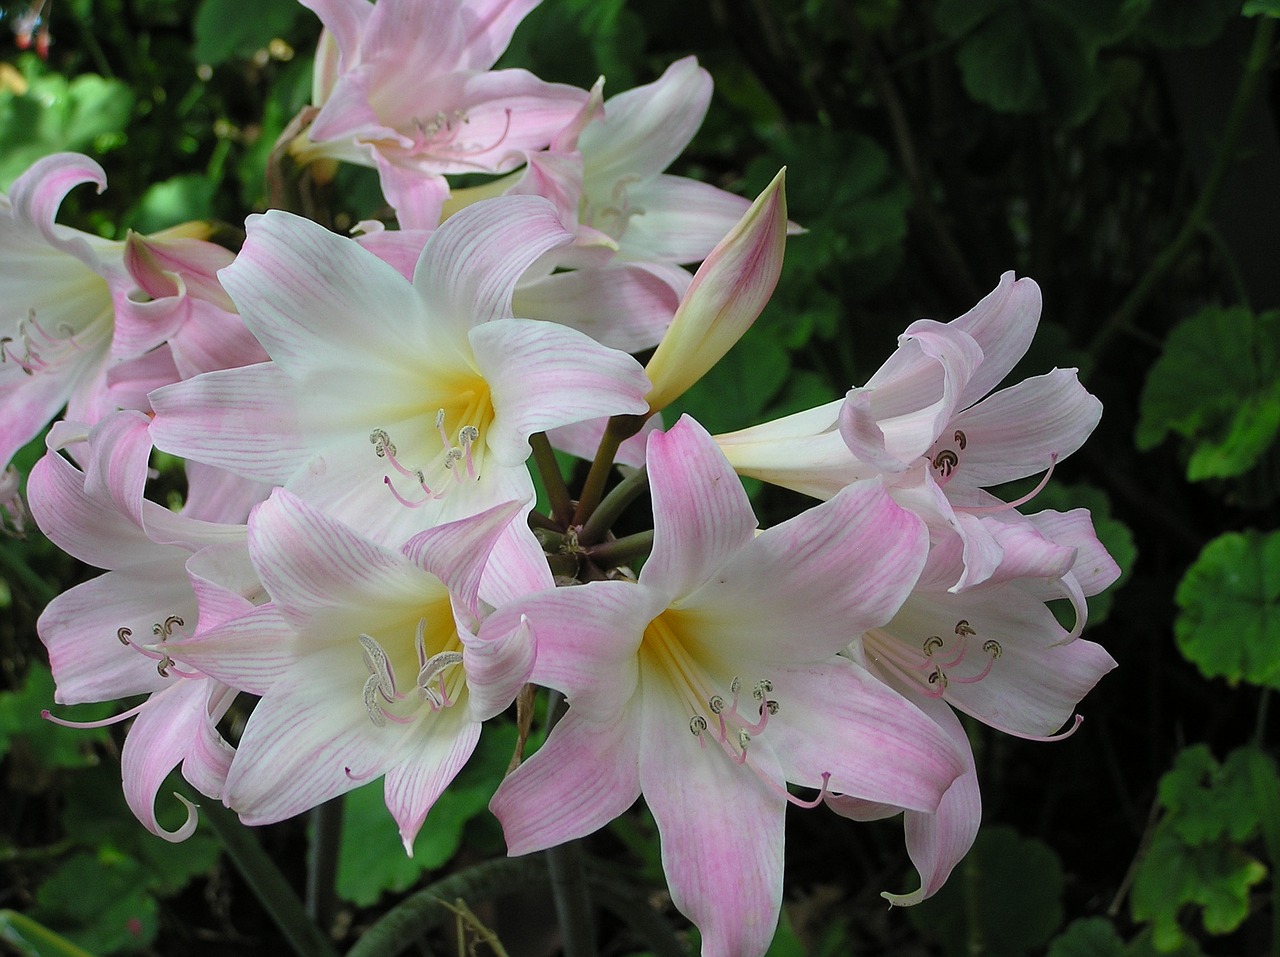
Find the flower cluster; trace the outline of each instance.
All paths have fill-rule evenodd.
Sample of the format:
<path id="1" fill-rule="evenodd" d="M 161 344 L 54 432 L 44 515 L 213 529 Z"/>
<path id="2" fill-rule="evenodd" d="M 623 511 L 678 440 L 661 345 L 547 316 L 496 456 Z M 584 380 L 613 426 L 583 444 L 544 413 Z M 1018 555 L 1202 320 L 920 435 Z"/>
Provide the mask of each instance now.
<path id="1" fill-rule="evenodd" d="M 891 901 L 910 904 L 934 893 L 975 838 L 981 809 L 973 756 L 954 709 L 1021 738 L 1050 739 L 1072 731 L 1075 705 L 1115 662 L 1082 635 L 1087 602 L 1118 576 L 1085 511 L 1024 513 L 986 489 L 1045 472 L 1079 447 L 1097 423 L 1101 405 L 1063 368 L 991 394 L 1026 351 L 1040 315 L 1039 288 L 1011 275 L 958 320 L 914 322 L 877 374 L 828 405 L 717 437 L 689 417 L 664 422 L 662 412 L 726 353 L 762 311 L 779 277 L 789 225 L 782 173 L 754 202 L 664 171 L 693 137 L 710 100 L 711 78 L 691 57 L 673 64 L 655 83 L 613 96 L 544 82 L 522 69 L 491 69 L 534 0 L 304 0 L 324 21 L 310 111 L 285 150 L 295 163 L 372 165 L 401 229 L 366 223 L 354 239 L 277 208 L 249 218 L 238 253 L 210 244 L 200 223 L 112 243 L 54 223 L 67 190 L 106 177 L 87 157 L 65 154 L 38 161 L 0 200 L 0 301 L 6 302 L 0 371 L 0 464 L 65 408 L 26 487 L 31 516 L 55 544 L 106 573 L 57 597 L 39 620 L 62 704 L 143 695 L 121 755 L 125 797 L 151 831 L 181 841 L 197 822 L 166 832 L 155 818 L 156 793 L 171 770 L 251 824 L 279 821 L 378 777 L 407 850 L 434 802 L 472 754 L 483 728 L 531 684 L 564 697 L 545 744 L 504 779 L 491 803 L 513 855 L 542 850 L 596 831 L 643 796 L 657 823 L 674 904 L 700 928 L 705 954 L 762 955 L 773 935 L 782 896 L 784 808 L 824 805 L 857 820 L 905 812 L 907 846 L 922 886 Z M 797 516 L 762 531 L 738 476 L 761 478 L 820 500 Z M 153 447 L 186 460 L 186 503 L 177 513 L 146 498 Z M 615 536 L 614 520 L 647 487 L 653 530 Z M 555 467 L 555 448 L 593 461 L 582 489 L 572 494 Z M 242 692 L 256 699 L 239 740 L 227 742 L 217 725 Z M 492 173 L 487 184 L 455 190 L 450 175 Z M 24 511 L 6 474 L 3 507 L 19 522 Z M 547 505 L 537 506 L 530 462 L 541 474 Z M 1075 615 L 1068 628 L 1050 610 L 1057 599 Z"/>

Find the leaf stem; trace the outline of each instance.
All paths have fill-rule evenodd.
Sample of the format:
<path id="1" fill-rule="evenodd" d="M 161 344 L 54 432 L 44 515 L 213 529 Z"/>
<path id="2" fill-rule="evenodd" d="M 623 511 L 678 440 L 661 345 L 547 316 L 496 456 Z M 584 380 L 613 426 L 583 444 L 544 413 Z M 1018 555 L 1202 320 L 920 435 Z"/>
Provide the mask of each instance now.
<path id="1" fill-rule="evenodd" d="M 236 818 L 232 812 L 216 801 L 205 801 L 200 807 L 201 819 L 209 825 L 236 867 L 298 957 L 338 957 L 336 950 L 327 936 L 309 917 L 298 897 L 273 860 L 263 849 L 254 834 Z"/>

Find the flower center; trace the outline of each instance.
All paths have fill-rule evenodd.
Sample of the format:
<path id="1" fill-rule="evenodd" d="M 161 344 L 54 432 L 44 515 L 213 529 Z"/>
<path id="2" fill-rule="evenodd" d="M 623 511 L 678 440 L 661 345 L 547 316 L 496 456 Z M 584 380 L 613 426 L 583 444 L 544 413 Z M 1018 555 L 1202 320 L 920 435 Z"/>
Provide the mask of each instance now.
<path id="1" fill-rule="evenodd" d="M 961 430 L 956 429 L 950 442 L 944 443 L 941 439 L 935 443 L 928 456 L 937 484 L 941 487 L 945 487 L 960 464 L 962 452 L 966 449 L 968 442 L 966 434 Z"/>
<path id="2" fill-rule="evenodd" d="M 78 332 L 65 323 L 60 324 L 56 332 L 44 328 L 38 320 L 34 309 L 29 309 L 27 317 L 17 320 L 16 335 L 0 337 L 0 363 L 14 363 L 30 376 L 63 365 L 83 355 L 86 343 L 76 338 Z M 100 336 L 91 336 L 95 342 Z"/>
<path id="3" fill-rule="evenodd" d="M 1003 651 L 1001 644 L 993 638 L 983 641 L 967 619 L 956 621 L 951 635 L 931 635 L 923 641 L 918 652 L 904 642 L 879 629 L 867 633 L 863 641 L 877 661 L 890 665 L 895 671 L 921 687 L 926 695 L 936 698 L 943 697 L 950 683 L 971 684 L 982 680 L 989 674 Z M 986 659 L 974 660 L 984 654 Z M 974 648 L 981 649 L 974 655 Z"/>
<path id="4" fill-rule="evenodd" d="M 185 678 L 200 678 L 205 677 L 197 672 L 190 672 L 176 667 L 174 661 L 164 649 L 165 642 L 174 636 L 175 629 L 185 627 L 185 621 L 180 615 L 170 615 L 162 622 L 152 624 L 152 634 L 155 640 L 151 644 L 141 645 L 132 641 L 133 630 L 125 626 L 118 628 L 116 634 L 117 639 L 140 654 L 157 662 L 157 673 L 166 678 L 175 675 Z M 187 636 L 179 634 L 179 639 Z"/>
<path id="5" fill-rule="evenodd" d="M 442 646 L 439 650 L 429 654 L 427 644 L 427 619 L 422 617 L 417 624 L 414 641 L 417 663 L 416 677 L 412 688 L 402 690 L 403 682 L 397 681 L 396 670 L 385 648 L 372 636 L 362 633 L 358 637 L 365 665 L 370 673 L 362 688 L 363 703 L 374 726 L 384 727 L 389 723 L 410 724 L 424 705 L 433 712 L 447 708 L 458 701 L 465 688 L 465 675 L 460 641 L 455 630 L 450 627 L 449 634 L 430 644 Z"/>
<path id="6" fill-rule="evenodd" d="M 485 448 L 482 433 L 492 422 L 494 414 L 488 390 L 466 390 L 448 409 L 441 407 L 435 413 L 433 430 L 425 445 L 431 457 L 421 466 L 404 464 L 399 457 L 401 453 L 389 432 L 383 428 L 374 429 L 369 437 L 377 457 L 385 460 L 404 481 L 397 483 L 389 473 L 382 478 L 396 500 L 406 507 L 415 508 L 445 497 L 453 488 L 478 481 L 481 477 Z M 405 493 L 396 486 L 411 484 L 418 486 Z"/>
<path id="7" fill-rule="evenodd" d="M 649 673 L 660 672 L 681 699 L 690 731 L 704 750 L 710 738 L 736 765 L 748 767 L 768 787 L 800 807 L 814 807 L 821 801 L 830 773 L 823 772 L 823 791 L 812 801 L 801 800 L 792 795 L 780 784 L 764 774 L 748 758 L 749 744 L 766 730 L 771 717 L 779 712 L 779 702 L 769 697 L 773 690 L 773 683 L 767 677 L 756 681 L 751 692 L 751 704 L 744 706 L 741 696 L 743 681 L 735 675 L 727 685 L 731 698 L 728 702 L 716 689 L 716 683 L 690 652 L 689 645 L 680 635 L 682 624 L 677 613 L 667 610 L 650 622 L 644 631 L 640 652 L 642 664 L 649 664 Z"/>
<path id="8" fill-rule="evenodd" d="M 589 196 L 584 195 L 580 203 L 580 221 L 605 233 L 615 240 L 620 240 L 624 234 L 632 217 L 645 214 L 644 208 L 631 204 L 627 192 L 628 187 L 642 178 L 632 173 L 618 179 L 613 186 L 611 195 L 607 201 L 599 202 L 592 202 Z"/>
<path id="9" fill-rule="evenodd" d="M 410 152 L 416 155 L 436 156 L 457 163 L 466 163 L 468 157 L 490 152 L 498 148 L 506 139 L 510 132 L 512 109 L 504 110 L 504 125 L 492 142 L 467 141 L 462 138 L 471 121 L 466 109 L 457 109 L 448 113 L 440 111 L 429 117 L 414 117 L 410 123 L 409 134 L 413 141 Z M 487 169 L 487 164 L 475 163 L 476 169 Z"/>

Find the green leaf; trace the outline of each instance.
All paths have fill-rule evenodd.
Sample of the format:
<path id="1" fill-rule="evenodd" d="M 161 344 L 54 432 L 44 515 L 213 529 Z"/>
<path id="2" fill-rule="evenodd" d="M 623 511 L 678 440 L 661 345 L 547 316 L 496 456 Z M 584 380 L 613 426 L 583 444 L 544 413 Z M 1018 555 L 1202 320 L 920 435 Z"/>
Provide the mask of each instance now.
<path id="1" fill-rule="evenodd" d="M 141 233 L 153 233 L 180 223 L 196 220 L 208 220 L 215 217 L 213 201 L 218 185 L 214 180 L 202 174 L 184 174 L 149 186 L 127 220 L 130 227 Z"/>
<path id="2" fill-rule="evenodd" d="M 935 896 L 908 910 L 909 919 L 924 935 L 940 943 L 948 957 L 968 957 L 968 941 L 974 937 L 981 938 L 987 957 L 1018 957 L 1044 945 L 1061 923 L 1063 875 L 1058 856 L 1048 845 L 1034 838 L 1023 838 L 1008 826 L 983 827 L 970 853 Z"/>
<path id="3" fill-rule="evenodd" d="M 1241 11 L 1245 17 L 1264 16 L 1275 18 L 1280 18 L 1280 0 L 1246 0 Z"/>
<path id="4" fill-rule="evenodd" d="M 489 722 L 472 758 L 435 803 L 414 843 L 414 857 L 407 857 L 395 824 L 386 807 L 381 780 L 349 792 L 345 797 L 336 886 L 339 896 L 360 906 L 374 905 L 384 892 L 402 892 L 415 884 L 424 871 L 436 869 L 448 862 L 458 850 L 466 823 L 486 811 L 489 800 L 499 784 L 515 746 L 516 730 L 510 723 Z"/>
<path id="5" fill-rule="evenodd" d="M 70 707 L 54 705 L 54 683 L 49 669 L 41 663 L 33 663 L 21 688 L 17 691 L 0 693 L 0 753 L 8 751 L 19 739 L 22 743 L 21 752 L 10 756 L 22 762 L 33 761 L 35 766 L 11 779 L 20 782 L 25 779 L 35 788 L 40 789 L 41 771 L 45 769 L 84 767 L 98 763 L 91 746 L 109 739 L 106 729 L 70 729 L 58 726 L 42 718 L 42 710 L 53 708 L 61 718 L 84 721 L 96 720 L 110 715 L 115 707 L 108 702 Z"/>
<path id="6" fill-rule="evenodd" d="M 1243 680 L 1260 685 L 1280 688 L 1280 532 L 1265 534 L 1252 530 L 1242 533 L 1227 533 L 1209 542 L 1183 577 L 1174 596 L 1180 612 L 1173 625 L 1181 653 L 1208 677 L 1224 677 L 1233 682 Z"/>
<path id="7" fill-rule="evenodd" d="M 96 954 L 142 949 L 154 939 L 158 926 L 158 910 L 155 898 L 145 890 L 143 866 L 133 858 L 105 849 L 98 853 L 82 852 L 70 857 L 37 891 L 38 916 L 43 922 L 56 926 L 75 943 Z"/>
<path id="8" fill-rule="evenodd" d="M 0 144 L 5 144 L 0 156 L 0 188 L 7 189 L 14 179 L 39 158 L 61 151 L 95 152 L 95 145 L 100 139 L 113 142 L 126 128 L 134 102 L 133 92 L 124 83 L 92 74 L 83 74 L 70 80 L 55 74 L 42 74 L 43 67 L 32 64 L 26 92 L 18 95 L 0 89 Z"/>
<path id="9" fill-rule="evenodd" d="M 271 40 L 289 31 L 302 12 L 302 8 L 292 0 L 202 0 L 195 16 L 194 26 L 195 42 L 192 54 L 197 63 L 217 65 L 237 56 L 248 56 L 267 46 Z"/>
<path id="10" fill-rule="evenodd" d="M 1255 317 L 1247 309 L 1210 307 L 1183 322 L 1171 332 L 1162 355 L 1150 371 L 1141 398 L 1136 442 L 1141 450 L 1155 447 L 1172 431 L 1182 436 L 1192 444 L 1187 476 L 1190 481 L 1237 476 L 1251 468 L 1274 441 L 1280 429 L 1280 311 L 1271 311 Z"/>
<path id="11" fill-rule="evenodd" d="M 1126 951 L 1124 944 L 1111 921 L 1101 917 L 1076 920 L 1068 926 L 1064 932 L 1054 939 L 1048 950 L 1046 957 L 1125 957 Z"/>
<path id="12" fill-rule="evenodd" d="M 1266 877 L 1266 868 L 1241 847 L 1255 836 L 1260 824 L 1259 808 L 1254 796 L 1257 755 L 1251 747 L 1237 750 L 1220 766 L 1203 744 L 1182 750 L 1173 767 L 1158 783 L 1158 796 L 1166 812 L 1153 832 L 1151 843 L 1137 866 L 1130 902 L 1133 919 L 1152 923 L 1152 942 L 1159 952 L 1181 947 L 1187 939 L 1177 917 L 1186 904 L 1201 907 L 1203 928 L 1211 934 L 1231 933 L 1248 917 L 1250 889 Z"/>
<path id="13" fill-rule="evenodd" d="M 1084 119 L 1092 110 L 1098 94 L 1094 76 L 1094 51 L 1056 6 L 1044 4 L 1012 5 L 982 23 L 962 43 L 957 53 L 957 62 L 966 91 L 976 100 L 999 112 L 1022 114 L 1048 111 L 1073 124 Z"/>

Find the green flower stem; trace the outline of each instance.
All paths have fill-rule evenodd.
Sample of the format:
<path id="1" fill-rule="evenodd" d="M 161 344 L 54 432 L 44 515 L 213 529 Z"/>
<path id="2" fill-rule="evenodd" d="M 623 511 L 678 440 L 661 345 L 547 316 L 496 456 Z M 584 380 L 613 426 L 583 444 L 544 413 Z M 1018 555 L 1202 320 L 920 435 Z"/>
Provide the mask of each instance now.
<path id="1" fill-rule="evenodd" d="M 321 929 L 331 927 L 337 909 L 336 880 L 343 814 L 343 797 L 339 795 L 313 809 L 311 813 L 312 835 L 308 865 L 305 904 L 308 915 Z"/>
<path id="2" fill-rule="evenodd" d="M 521 857 L 497 859 L 472 867 L 432 884 L 402 901 L 384 915 L 365 932 L 347 953 L 347 957 L 393 957 L 412 946 L 426 933 L 454 918 L 454 912 L 446 905 L 461 897 L 470 904 L 524 889 L 530 884 L 545 881 L 547 874 L 546 862 L 541 854 Z"/>
<path id="3" fill-rule="evenodd" d="M 545 433 L 539 432 L 531 436 L 529 441 L 533 451 L 534 460 L 546 490 L 551 510 L 551 520 L 563 527 L 573 512 L 573 505 L 551 445 Z"/>
<path id="4" fill-rule="evenodd" d="M 638 433 L 643 426 L 645 418 L 639 415 L 620 415 L 611 418 L 606 428 L 586 480 L 572 523 L 579 526 L 587 522 L 600 503 L 618 449 L 623 441 Z"/>
<path id="5" fill-rule="evenodd" d="M 653 547 L 654 530 L 649 530 L 597 545 L 587 550 L 588 557 L 602 569 L 612 568 L 631 563 L 647 556 Z"/>
<path id="6" fill-rule="evenodd" d="M 1276 19 L 1264 15 L 1259 21 L 1238 88 L 1226 119 L 1215 161 L 1195 203 L 1176 236 L 1157 256 L 1126 298 L 1098 332 L 1088 347 L 1088 353 L 1095 365 L 1117 332 L 1131 328 L 1135 317 L 1167 274 L 1177 263 L 1193 240 L 1205 227 L 1218 192 L 1235 162 L 1249 107 L 1260 83 L 1266 75 L 1275 43 Z"/>
<path id="7" fill-rule="evenodd" d="M 596 957 L 595 928 L 590 894 L 585 873 L 581 841 L 574 840 L 548 849 L 546 855 L 552 893 L 562 937 L 564 957 Z"/>
<path id="8" fill-rule="evenodd" d="M 605 496 L 599 506 L 582 527 L 578 535 L 578 543 L 583 546 L 592 546 L 602 541 L 609 530 L 626 508 L 648 485 L 647 471 L 643 467 L 625 478 Z"/>
<path id="9" fill-rule="evenodd" d="M 310 920 L 301 902 L 270 856 L 265 852 L 252 832 L 237 819 L 233 813 L 217 802 L 206 800 L 200 807 L 201 819 L 210 826 L 235 866 L 285 937 L 298 957 L 339 957 L 328 937 Z"/>

